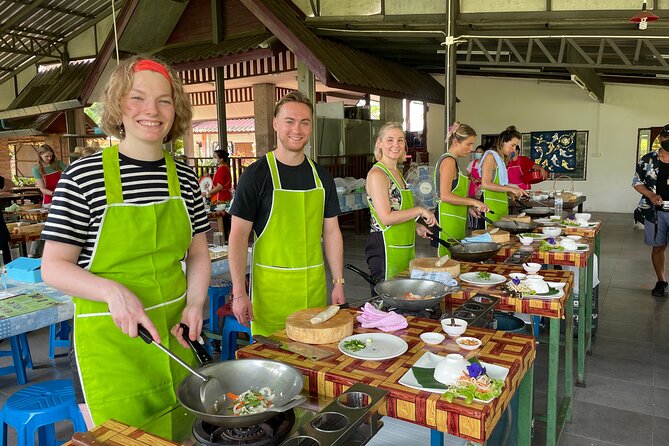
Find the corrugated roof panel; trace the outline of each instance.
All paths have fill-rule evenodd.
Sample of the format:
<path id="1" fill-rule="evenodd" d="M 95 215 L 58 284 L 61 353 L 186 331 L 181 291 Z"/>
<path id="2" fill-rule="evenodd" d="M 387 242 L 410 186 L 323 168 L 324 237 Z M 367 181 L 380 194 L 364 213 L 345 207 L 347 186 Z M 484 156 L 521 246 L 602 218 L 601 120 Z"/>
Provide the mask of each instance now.
<path id="1" fill-rule="evenodd" d="M 52 66 L 41 69 L 38 73 L 9 106 L 6 111 L 17 110 L 35 106 L 69 101 L 78 100 L 81 86 L 88 75 L 93 64 L 93 59 L 73 61 L 61 72 L 60 64 L 55 64 Z M 0 117 L 5 113 L 6 112 L 0 112 Z"/>
<path id="2" fill-rule="evenodd" d="M 241 0 L 271 31 L 274 27 L 275 34 L 284 34 L 284 44 L 298 57 L 303 58 L 313 71 L 318 72 L 324 67 L 330 74 L 335 82 L 328 79 L 319 79 L 327 85 L 348 87 L 352 89 L 365 90 L 427 100 L 440 103 L 444 103 L 444 87 L 428 74 L 394 62 L 365 53 L 317 36 L 305 25 L 303 13 L 292 6 L 290 2 L 279 0 Z M 287 27 L 292 36 L 286 36 L 283 27 Z M 321 65 L 314 64 L 313 56 Z M 310 54 L 304 54 L 305 49 Z"/>
<path id="3" fill-rule="evenodd" d="M 157 54 L 158 57 L 172 64 L 202 60 L 243 52 L 261 47 L 268 40 L 273 38 L 272 33 L 264 33 L 255 35 L 236 38 L 229 38 L 216 45 L 210 42 L 192 45 L 169 48 L 163 50 Z"/>
<path id="4" fill-rule="evenodd" d="M 227 119 L 226 122 L 227 133 L 251 133 L 255 132 L 255 123 L 254 118 L 239 118 L 235 119 Z M 211 133 L 218 134 L 218 121 L 214 120 L 209 120 L 205 121 L 193 122 L 193 133 Z"/>

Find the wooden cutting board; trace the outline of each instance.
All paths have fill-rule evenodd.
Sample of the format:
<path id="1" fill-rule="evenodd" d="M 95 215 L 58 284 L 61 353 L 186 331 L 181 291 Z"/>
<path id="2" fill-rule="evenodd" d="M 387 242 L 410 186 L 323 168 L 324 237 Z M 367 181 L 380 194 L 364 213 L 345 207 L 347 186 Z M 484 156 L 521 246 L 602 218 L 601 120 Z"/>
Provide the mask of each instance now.
<path id="1" fill-rule="evenodd" d="M 440 267 L 435 266 L 435 262 L 439 259 L 436 257 L 426 257 L 422 258 L 415 258 L 410 261 L 410 271 L 415 269 L 427 272 L 449 272 L 456 279 L 460 274 L 460 262 L 450 259 L 442 266 Z"/>
<path id="2" fill-rule="evenodd" d="M 492 241 L 498 243 L 505 243 L 510 241 L 510 233 L 504 230 L 500 230 L 491 235 Z M 486 231 L 484 230 L 473 230 L 472 232 L 472 236 L 480 235 L 484 233 Z"/>
<path id="3" fill-rule="evenodd" d="M 340 311 L 332 318 L 320 324 L 311 324 L 310 319 L 326 308 L 310 308 L 291 314 L 286 320 L 286 332 L 288 337 L 293 341 L 311 344 L 327 344 L 337 342 L 353 333 L 354 316 L 347 311 Z"/>
<path id="4" fill-rule="evenodd" d="M 507 216 L 502 216 L 501 219 L 503 221 L 515 221 L 525 223 L 530 223 L 531 221 L 531 216 L 527 215 L 522 217 L 520 217 L 517 215 L 505 215 Z"/>

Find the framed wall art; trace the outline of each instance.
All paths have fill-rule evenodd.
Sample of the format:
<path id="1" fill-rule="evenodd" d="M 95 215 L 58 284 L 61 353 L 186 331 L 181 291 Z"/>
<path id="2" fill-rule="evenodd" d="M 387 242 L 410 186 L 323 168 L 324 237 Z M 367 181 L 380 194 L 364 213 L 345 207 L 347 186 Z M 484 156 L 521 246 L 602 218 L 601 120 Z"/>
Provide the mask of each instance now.
<path id="1" fill-rule="evenodd" d="M 552 131 L 541 131 L 522 134 L 521 146 L 525 155 L 544 168 L 552 177 L 567 176 L 575 180 L 586 180 L 588 131 L 568 130 L 554 130 Z"/>

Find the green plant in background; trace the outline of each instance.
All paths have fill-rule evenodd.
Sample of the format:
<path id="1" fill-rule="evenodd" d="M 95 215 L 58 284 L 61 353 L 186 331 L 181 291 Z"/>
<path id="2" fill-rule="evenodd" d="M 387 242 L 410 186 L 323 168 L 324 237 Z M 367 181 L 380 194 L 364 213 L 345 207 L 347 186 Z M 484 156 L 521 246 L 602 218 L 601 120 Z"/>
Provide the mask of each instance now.
<path id="1" fill-rule="evenodd" d="M 101 122 L 102 113 L 103 109 L 103 104 L 100 102 L 94 102 L 91 106 L 84 109 L 84 112 L 95 122 L 98 127 Z"/>

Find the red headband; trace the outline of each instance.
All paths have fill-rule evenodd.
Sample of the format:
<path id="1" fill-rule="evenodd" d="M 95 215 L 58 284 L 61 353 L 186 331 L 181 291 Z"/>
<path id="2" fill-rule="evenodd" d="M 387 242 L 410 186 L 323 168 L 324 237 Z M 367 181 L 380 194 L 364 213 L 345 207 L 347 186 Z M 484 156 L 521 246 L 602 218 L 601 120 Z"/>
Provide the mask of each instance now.
<path id="1" fill-rule="evenodd" d="M 158 62 L 148 59 L 143 59 L 135 63 L 133 67 L 133 72 L 146 71 L 153 71 L 158 73 L 162 75 L 172 84 L 172 80 L 166 67 Z"/>

